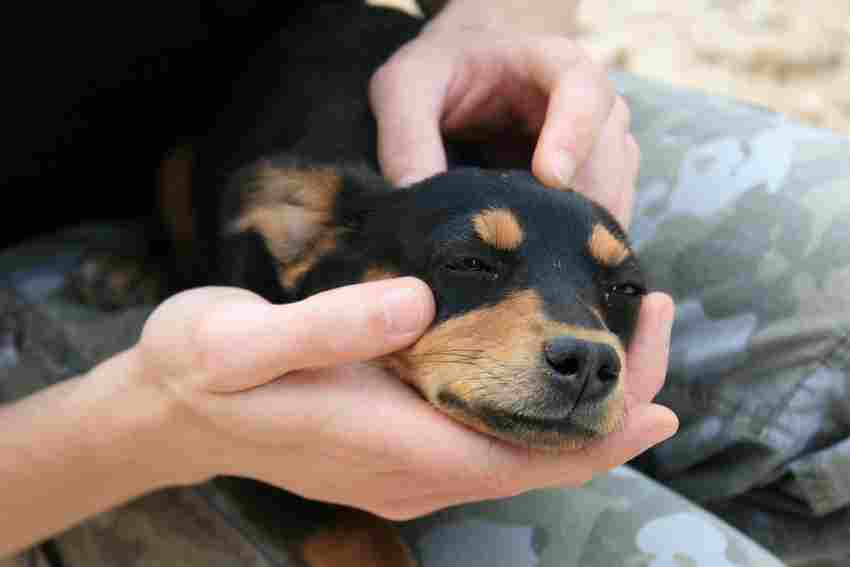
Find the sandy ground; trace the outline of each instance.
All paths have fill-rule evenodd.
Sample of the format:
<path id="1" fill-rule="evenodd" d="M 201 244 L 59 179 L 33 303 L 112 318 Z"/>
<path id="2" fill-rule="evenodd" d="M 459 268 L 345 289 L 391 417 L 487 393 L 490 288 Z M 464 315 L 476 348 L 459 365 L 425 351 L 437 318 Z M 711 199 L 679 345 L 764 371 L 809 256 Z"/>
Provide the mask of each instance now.
<path id="1" fill-rule="evenodd" d="M 596 58 L 610 66 L 670 83 L 757 103 L 795 117 L 811 124 L 850 134 L 850 0 L 622 0 L 615 2 L 584 0 L 581 11 L 579 39 Z M 382 3 L 412 7 L 413 0 L 377 0 Z"/>

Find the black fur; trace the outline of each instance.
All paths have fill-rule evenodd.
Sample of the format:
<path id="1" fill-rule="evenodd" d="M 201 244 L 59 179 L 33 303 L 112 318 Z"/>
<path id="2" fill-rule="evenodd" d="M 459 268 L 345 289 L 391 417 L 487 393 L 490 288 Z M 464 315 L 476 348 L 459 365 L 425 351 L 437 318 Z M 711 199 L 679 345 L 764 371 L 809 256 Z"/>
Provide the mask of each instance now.
<path id="1" fill-rule="evenodd" d="M 631 337 L 646 284 L 632 255 L 619 266 L 604 266 L 587 251 L 593 228 L 600 226 L 625 243 L 623 231 L 605 210 L 575 192 L 547 189 L 526 172 L 486 169 L 477 147 L 452 146 L 452 155 L 465 157 L 448 172 L 403 190 L 390 187 L 378 174 L 375 125 L 367 100 L 368 81 L 375 69 L 402 44 L 415 36 L 422 22 L 395 11 L 351 5 L 325 4 L 306 10 L 257 55 L 254 63 L 234 85 L 230 105 L 223 109 L 208 132 L 196 141 L 193 185 L 198 233 L 199 282 L 245 286 L 276 302 L 294 301 L 329 288 L 360 282 L 370 267 L 377 266 L 393 273 L 417 276 L 429 284 L 437 300 L 436 326 L 477 311 L 498 306 L 518 293 L 531 290 L 542 302 L 543 316 L 557 324 L 613 334 L 626 346 Z M 282 171 L 330 165 L 340 178 L 324 230 L 334 230 L 334 242 L 289 289 L 280 283 L 281 260 L 274 258 L 259 231 L 234 231 L 233 225 L 245 211 L 247 190 L 260 163 Z M 541 400 L 505 400 L 501 407 L 477 409 L 476 400 L 463 400 L 444 390 L 432 401 L 450 411 L 480 412 L 480 419 L 509 438 L 558 419 L 546 433 L 593 437 L 595 433 L 567 420 L 583 390 L 564 396 L 547 394 L 541 385 Z M 320 505 L 253 483 L 241 485 L 229 481 L 231 489 L 262 524 L 299 525 L 299 518 L 328 518 L 332 515 L 304 511 Z M 477 236 L 471 221 L 476 215 L 495 208 L 510 211 L 522 227 L 522 241 L 513 249 L 497 249 Z M 528 368 L 540 374 L 542 382 L 551 378 L 551 370 Z M 504 408 L 524 407 L 522 416 Z"/>

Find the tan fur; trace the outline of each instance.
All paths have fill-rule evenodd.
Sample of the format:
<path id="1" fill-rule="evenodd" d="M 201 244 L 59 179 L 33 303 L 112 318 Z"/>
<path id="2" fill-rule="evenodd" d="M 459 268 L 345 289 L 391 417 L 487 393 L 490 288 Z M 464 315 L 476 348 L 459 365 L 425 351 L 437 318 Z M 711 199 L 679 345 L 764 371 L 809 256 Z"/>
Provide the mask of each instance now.
<path id="1" fill-rule="evenodd" d="M 395 278 L 401 276 L 398 272 L 379 266 L 373 266 L 368 268 L 364 274 L 362 280 L 364 282 L 376 281 Z"/>
<path id="2" fill-rule="evenodd" d="M 343 509 L 335 517 L 332 524 L 307 538 L 300 547 L 303 558 L 310 567 L 373 567 L 382 566 L 405 567 L 416 567 L 417 563 L 394 527 L 386 521 L 367 513 L 356 510 Z"/>
<path id="3" fill-rule="evenodd" d="M 490 209 L 474 216 L 473 222 L 476 232 L 483 241 L 500 250 L 508 251 L 515 250 L 521 245 L 524 239 L 524 233 L 514 213 L 506 209 Z"/>
<path id="4" fill-rule="evenodd" d="M 302 277 L 313 268 L 322 257 L 336 249 L 337 245 L 337 232 L 330 229 L 318 237 L 318 238 L 312 245 L 305 249 L 304 253 L 294 262 L 280 268 L 279 278 L 282 285 L 287 289 L 294 289 Z"/>
<path id="5" fill-rule="evenodd" d="M 582 445 L 587 439 L 566 439 L 559 435 L 533 431 L 506 434 L 492 429 L 474 414 L 475 407 L 485 407 L 510 413 L 524 411 L 530 400 L 536 400 L 545 395 L 545 376 L 540 366 L 540 355 L 546 340 L 567 334 L 580 339 L 609 345 L 617 352 L 621 365 L 625 370 L 625 353 L 619 338 L 607 331 L 586 329 L 552 321 L 544 313 L 542 300 L 535 291 L 527 290 L 514 294 L 497 305 L 478 309 L 447 321 L 430 330 L 412 347 L 384 360 L 384 364 L 420 390 L 425 398 L 469 426 L 515 443 L 520 442 L 543 448 L 571 449 Z M 622 416 L 622 379 L 605 401 L 593 407 L 580 406 L 572 417 L 577 423 L 599 435 L 608 434 L 617 428 Z M 447 392 L 464 401 L 471 410 L 460 409 L 442 404 L 439 399 L 440 392 Z"/>
<path id="6" fill-rule="evenodd" d="M 243 212 L 230 228 L 235 231 L 255 230 L 261 235 L 270 251 L 280 263 L 279 278 L 285 288 L 292 289 L 322 256 L 336 249 L 339 230 L 330 225 L 333 207 L 342 182 L 337 172 L 330 168 L 277 168 L 267 163 L 258 166 L 251 180 L 244 189 L 243 200 Z"/>
<path id="7" fill-rule="evenodd" d="M 629 255 L 629 251 L 627 245 L 616 237 L 604 225 L 598 224 L 593 229 L 588 245 L 590 253 L 599 263 L 606 266 L 615 267 L 621 264 Z"/>
<path id="8" fill-rule="evenodd" d="M 288 263 L 303 253 L 306 248 L 315 241 L 330 221 L 333 205 L 341 183 L 339 176 L 331 169 L 280 169 L 267 164 L 259 166 L 243 198 L 243 213 L 230 228 L 235 231 L 255 230 L 261 234 L 272 252 L 279 261 Z"/>

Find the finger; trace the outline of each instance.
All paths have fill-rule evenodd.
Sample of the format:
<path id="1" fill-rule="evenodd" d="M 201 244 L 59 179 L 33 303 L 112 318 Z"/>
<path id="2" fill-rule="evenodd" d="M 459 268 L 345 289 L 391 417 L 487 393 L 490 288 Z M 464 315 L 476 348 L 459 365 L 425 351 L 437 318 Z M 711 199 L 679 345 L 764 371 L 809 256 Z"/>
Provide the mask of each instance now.
<path id="1" fill-rule="evenodd" d="M 627 354 L 627 369 L 626 384 L 628 400 L 636 404 L 647 403 L 655 397 L 662 386 L 667 372 L 670 337 L 675 311 L 675 307 L 670 296 L 662 293 L 652 293 L 645 297 L 642 303 L 636 329 Z"/>
<path id="2" fill-rule="evenodd" d="M 623 211 L 624 191 L 634 191 L 633 183 L 627 183 L 627 179 L 633 175 L 630 150 L 625 143 L 630 121 L 629 111 L 624 100 L 619 96 L 589 157 L 579 169 L 572 184 L 573 188 L 596 201 L 611 212 L 617 220 L 623 223 Z"/>
<path id="3" fill-rule="evenodd" d="M 545 119 L 532 166 L 534 173 L 544 184 L 554 187 L 565 188 L 569 186 L 575 173 L 590 155 L 614 105 L 615 99 L 613 87 L 601 68 L 594 64 L 567 40 L 568 44 L 543 45 L 530 53 L 527 63 L 534 79 L 550 96 Z M 566 56 L 552 57 L 553 49 L 570 49 Z"/>
<path id="4" fill-rule="evenodd" d="M 673 436 L 678 429 L 679 423 L 676 414 L 666 407 L 655 404 L 645 404 L 633 408 L 626 414 L 624 424 L 622 428 L 601 440 L 590 444 L 574 455 L 570 459 L 574 467 L 585 472 L 587 478 L 606 472 L 633 459 L 652 447 Z M 551 486 L 558 485 L 556 476 Z"/>
<path id="5" fill-rule="evenodd" d="M 678 420 L 675 414 L 665 407 L 654 404 L 645 404 L 631 409 L 624 419 L 624 426 L 610 435 L 579 450 L 557 453 L 531 451 L 503 444 L 492 444 L 492 449 L 485 455 L 473 455 L 479 468 L 470 475 L 469 491 L 457 494 L 457 498 L 482 499 L 511 496 L 532 489 L 554 486 L 578 486 L 587 482 L 595 475 L 624 464 L 653 446 L 672 436 L 678 428 Z"/>
<path id="6" fill-rule="evenodd" d="M 445 65 L 435 61 L 431 62 L 420 58 L 418 64 L 422 67 L 411 71 L 402 63 L 392 60 L 379 69 L 370 82 L 370 103 L 377 122 L 378 138 L 378 158 L 384 176 L 395 186 L 406 186 L 441 172 L 447 168 L 447 161 L 440 130 L 441 107 L 451 72 Z"/>
<path id="7" fill-rule="evenodd" d="M 199 328 L 198 339 L 204 350 L 204 364 L 212 376 L 206 385 L 210 391 L 231 392 L 251 388 L 273 380 L 293 370 L 321 367 L 374 358 L 407 346 L 419 337 L 433 318 L 434 310 L 433 297 L 428 286 L 416 278 L 400 278 L 334 289 L 293 304 L 275 306 L 257 302 L 224 304 L 206 315 Z"/>

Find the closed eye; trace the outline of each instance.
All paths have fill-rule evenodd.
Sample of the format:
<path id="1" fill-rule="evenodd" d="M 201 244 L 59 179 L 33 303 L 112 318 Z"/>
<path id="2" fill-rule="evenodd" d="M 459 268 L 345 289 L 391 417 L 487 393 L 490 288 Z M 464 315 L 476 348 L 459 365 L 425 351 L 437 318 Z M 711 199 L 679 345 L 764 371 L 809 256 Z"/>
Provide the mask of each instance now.
<path id="1" fill-rule="evenodd" d="M 628 282 L 624 283 L 609 285 L 606 290 L 606 297 L 612 295 L 635 297 L 641 296 L 646 294 L 646 289 L 642 286 L 635 283 Z"/>
<path id="2" fill-rule="evenodd" d="M 460 274 L 483 276 L 493 279 L 498 278 L 498 270 L 490 264 L 479 258 L 470 256 L 466 256 L 453 259 L 445 264 L 445 269 L 452 272 Z"/>

